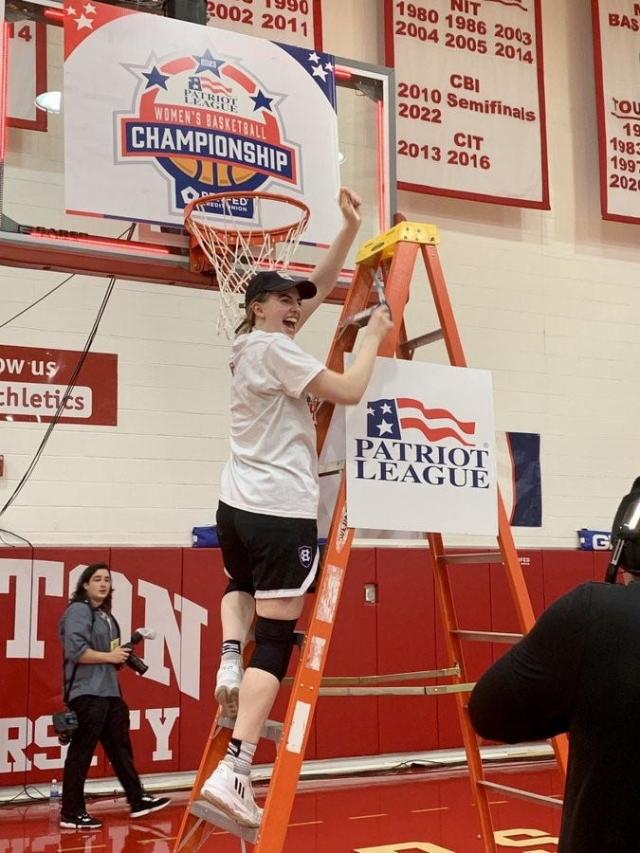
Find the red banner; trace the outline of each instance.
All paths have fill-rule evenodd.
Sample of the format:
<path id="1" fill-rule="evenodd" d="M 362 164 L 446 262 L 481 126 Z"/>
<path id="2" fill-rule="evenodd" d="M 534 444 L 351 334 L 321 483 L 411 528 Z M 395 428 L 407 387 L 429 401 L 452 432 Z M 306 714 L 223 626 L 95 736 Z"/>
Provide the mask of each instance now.
<path id="1" fill-rule="evenodd" d="M 47 88 L 46 26 L 29 19 L 10 21 L 7 25 L 8 47 L 8 63 L 7 124 L 13 127 L 43 131 L 47 131 L 47 112 L 35 106 L 35 99 L 37 95 L 45 92 Z"/>
<path id="2" fill-rule="evenodd" d="M 638 63 L 638 33 L 640 29 L 640 3 L 628 0 L 592 0 L 600 163 L 601 205 L 603 219 L 634 223 L 640 223 L 640 101 L 637 94 L 640 81 L 640 67 Z"/>
<path id="3" fill-rule="evenodd" d="M 68 385 L 80 361 L 81 352 L 5 345 L 0 347 L 0 420 L 50 422 L 61 405 Z M 58 421 L 62 423 L 117 426 L 117 372 L 118 358 L 117 354 L 89 353 L 76 379 L 75 386 L 64 402 L 64 412 Z"/>
<path id="4" fill-rule="evenodd" d="M 540 0 L 525 4 L 520 0 L 507 3 L 484 0 L 430 0 L 426 4 L 391 0 L 385 0 L 386 59 L 396 69 L 397 89 L 396 114 L 398 187 L 402 189 L 518 206 L 547 209 L 549 205 Z"/>
<path id="5" fill-rule="evenodd" d="M 322 25 L 321 0 L 225 0 L 221 2 L 214 0 L 207 0 L 207 20 L 209 26 L 255 36 L 266 38 L 272 41 L 322 50 Z"/>

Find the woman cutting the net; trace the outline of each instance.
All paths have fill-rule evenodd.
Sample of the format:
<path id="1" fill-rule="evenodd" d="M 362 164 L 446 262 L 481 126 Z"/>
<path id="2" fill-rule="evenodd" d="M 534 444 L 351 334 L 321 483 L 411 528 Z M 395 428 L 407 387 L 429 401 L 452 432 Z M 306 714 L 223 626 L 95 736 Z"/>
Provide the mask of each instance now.
<path id="1" fill-rule="evenodd" d="M 317 532 L 318 484 L 315 428 L 307 400 L 317 398 L 340 404 L 357 404 L 367 387 L 380 343 L 393 326 L 386 305 L 374 310 L 353 363 L 342 374 L 329 370 L 324 364 L 302 350 L 293 338 L 332 290 L 360 226 L 360 198 L 344 187 L 338 199 L 344 222 L 325 259 L 305 281 L 296 281 L 276 271 L 262 271 L 252 278 L 245 292 L 245 313 L 232 349 L 231 454 L 222 476 L 217 517 L 218 532 L 229 582 L 221 603 L 223 637 L 222 658 L 214 692 L 225 716 L 237 717 L 227 755 L 205 783 L 201 795 L 244 825 L 259 826 L 262 811 L 255 803 L 249 775 L 258 740 L 288 666 L 292 650 L 296 622 L 302 610 L 304 595 L 314 580 L 318 564 Z M 256 648 L 245 672 L 242 665 L 242 651 L 255 616 Z"/>

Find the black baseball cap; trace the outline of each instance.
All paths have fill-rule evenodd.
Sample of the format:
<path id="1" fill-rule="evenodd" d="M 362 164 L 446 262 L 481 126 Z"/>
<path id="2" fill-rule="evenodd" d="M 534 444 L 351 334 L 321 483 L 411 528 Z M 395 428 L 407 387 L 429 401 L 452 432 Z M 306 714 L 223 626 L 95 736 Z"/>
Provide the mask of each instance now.
<path id="1" fill-rule="evenodd" d="M 306 279 L 298 280 L 285 273 L 272 270 L 266 270 L 258 273 L 253 277 L 247 287 L 245 294 L 245 306 L 248 307 L 262 292 L 280 292 L 285 291 L 293 287 L 297 287 L 301 298 L 306 299 L 313 298 L 317 292 L 316 285 L 311 281 Z"/>

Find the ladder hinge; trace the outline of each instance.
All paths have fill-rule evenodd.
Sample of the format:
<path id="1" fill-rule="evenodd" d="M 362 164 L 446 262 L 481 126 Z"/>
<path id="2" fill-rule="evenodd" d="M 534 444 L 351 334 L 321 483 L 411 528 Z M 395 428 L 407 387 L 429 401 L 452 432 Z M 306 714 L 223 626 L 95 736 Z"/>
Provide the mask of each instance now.
<path id="1" fill-rule="evenodd" d="M 337 461 L 321 465 L 318 466 L 318 477 L 324 477 L 340 474 L 344 471 L 346 462 L 345 460 L 337 460 Z"/>

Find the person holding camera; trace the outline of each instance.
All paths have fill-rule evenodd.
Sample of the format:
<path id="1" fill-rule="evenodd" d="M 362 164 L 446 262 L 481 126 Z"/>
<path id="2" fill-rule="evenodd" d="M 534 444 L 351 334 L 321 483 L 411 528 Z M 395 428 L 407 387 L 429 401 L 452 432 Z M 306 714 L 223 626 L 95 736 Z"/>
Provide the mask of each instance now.
<path id="1" fill-rule="evenodd" d="M 612 545 L 620 544 L 613 557 L 627 573 L 627 584 L 586 582 L 561 597 L 543 612 L 532 630 L 484 673 L 473 690 L 468 708 L 473 727 L 482 737 L 511 743 L 549 738 L 565 732 L 570 735 L 570 750 L 558 853 L 636 853 L 640 848 L 640 812 L 634 792 L 640 763 L 640 739 L 635 730 L 636 713 L 640 705 L 640 478 L 636 478 L 630 493 L 623 498 L 612 524 Z M 615 581 L 615 571 L 607 571 L 607 577 Z"/>
<path id="2" fill-rule="evenodd" d="M 128 660 L 132 649 L 121 644 L 120 628 L 112 612 L 112 590 L 110 569 L 106 563 L 95 563 L 84 569 L 60 623 L 60 634 L 64 651 L 64 696 L 71 713 L 67 715 L 68 731 L 61 741 L 71 737 L 64 767 L 60 826 L 64 828 L 95 830 L 103 825 L 85 811 L 84 786 L 96 745 L 101 743 L 125 792 L 134 819 L 162 809 L 169 804 L 170 799 L 154 797 L 145 793 L 134 765 L 130 733 L 129 709 L 122 697 L 117 672 Z"/>

